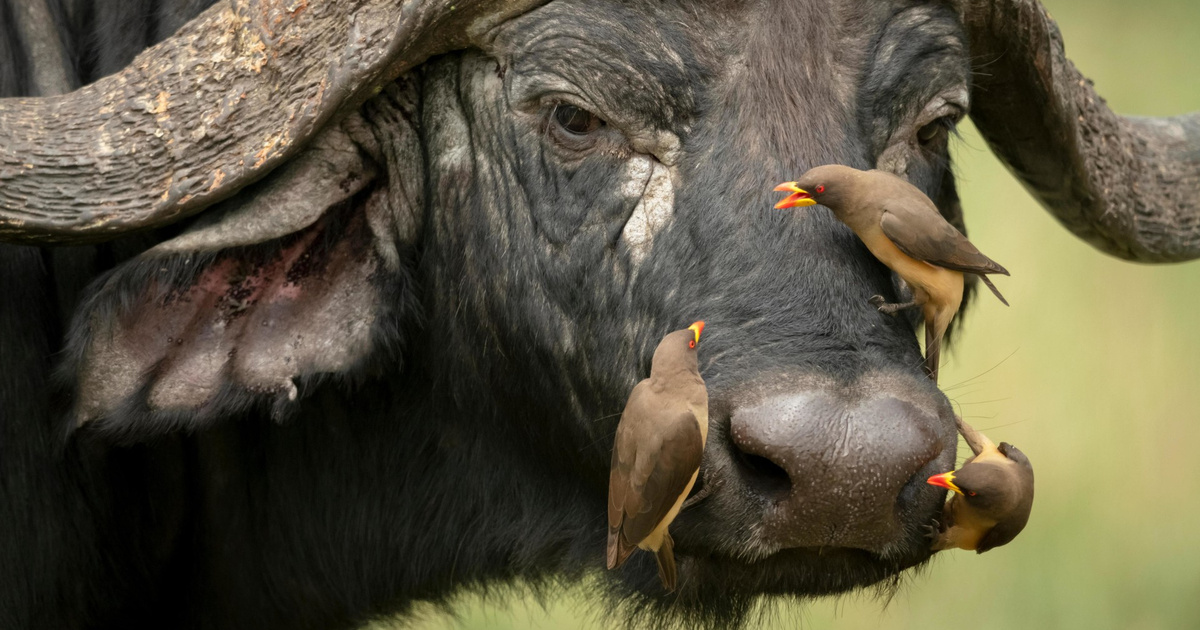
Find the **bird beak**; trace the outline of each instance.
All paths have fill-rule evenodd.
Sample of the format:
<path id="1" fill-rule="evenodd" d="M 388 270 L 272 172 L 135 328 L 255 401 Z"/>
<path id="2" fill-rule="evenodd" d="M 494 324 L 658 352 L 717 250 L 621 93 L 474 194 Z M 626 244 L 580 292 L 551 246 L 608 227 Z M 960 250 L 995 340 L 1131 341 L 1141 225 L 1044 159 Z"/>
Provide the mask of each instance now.
<path id="1" fill-rule="evenodd" d="M 932 476 L 926 480 L 929 484 L 951 490 L 956 493 L 962 495 L 963 493 L 953 482 L 954 476 L 953 471 Z"/>
<path id="2" fill-rule="evenodd" d="M 773 191 L 786 192 L 793 193 L 775 204 L 776 209 L 811 206 L 817 204 L 808 192 L 798 187 L 796 182 L 786 182 L 775 187 Z"/>
<path id="3" fill-rule="evenodd" d="M 694 339 L 695 343 L 699 343 L 700 337 L 705 325 L 705 321 L 697 321 L 687 328 L 694 332 Z"/>

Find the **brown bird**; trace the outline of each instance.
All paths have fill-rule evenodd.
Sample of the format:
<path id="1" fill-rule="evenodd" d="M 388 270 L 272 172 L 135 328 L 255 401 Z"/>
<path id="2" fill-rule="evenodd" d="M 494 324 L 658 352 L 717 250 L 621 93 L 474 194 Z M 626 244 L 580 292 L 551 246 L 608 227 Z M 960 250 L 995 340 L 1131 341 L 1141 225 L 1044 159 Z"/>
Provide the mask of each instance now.
<path id="1" fill-rule="evenodd" d="M 941 525 L 932 545 L 933 550 L 960 548 L 981 553 L 1010 542 L 1023 530 L 1030 516 L 1034 493 L 1034 477 L 1031 463 L 1021 451 L 1007 443 L 996 444 L 956 417 L 960 431 L 975 455 L 958 470 L 930 477 L 927 483 L 954 491 L 944 508 Z"/>
<path id="2" fill-rule="evenodd" d="M 677 580 L 672 538 L 667 530 L 696 481 L 708 430 L 708 404 L 706 387 L 698 371 L 697 347 L 705 323 L 699 320 L 684 330 L 675 331 L 665 336 L 654 352 L 650 377 L 638 383 L 630 395 L 618 426 L 611 464 L 608 513 L 607 565 L 610 570 L 621 566 L 636 547 L 655 552 L 661 581 L 666 589 L 674 591 Z"/>
<path id="3" fill-rule="evenodd" d="M 842 165 L 826 165 L 811 169 L 797 181 L 782 184 L 774 189 L 793 193 L 776 204 L 776 209 L 822 204 L 855 232 L 875 257 L 901 277 L 912 291 L 913 299 L 906 303 L 886 303 L 882 296 L 873 296 L 870 301 L 882 312 L 893 315 L 904 308 L 922 306 L 926 333 L 926 372 L 936 384 L 940 359 L 940 344 L 945 331 L 959 308 L 963 293 L 963 272 L 977 274 L 1002 303 L 1008 303 L 985 274 L 1009 274 L 1006 269 L 983 254 L 942 216 L 931 200 L 906 180 L 884 171 L 862 171 Z"/>

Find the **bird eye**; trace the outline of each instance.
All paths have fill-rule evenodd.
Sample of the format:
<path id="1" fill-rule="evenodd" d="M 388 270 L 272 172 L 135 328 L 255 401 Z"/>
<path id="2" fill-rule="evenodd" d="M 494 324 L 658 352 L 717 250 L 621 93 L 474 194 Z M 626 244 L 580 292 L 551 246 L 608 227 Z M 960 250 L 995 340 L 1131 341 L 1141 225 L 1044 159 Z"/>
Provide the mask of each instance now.
<path id="1" fill-rule="evenodd" d="M 820 185 L 816 186 L 815 191 L 818 195 L 825 192 L 825 188 L 823 185 Z"/>
<path id="2" fill-rule="evenodd" d="M 976 496 L 976 492 L 970 491 L 968 491 L 968 495 L 972 497 Z"/>
<path id="3" fill-rule="evenodd" d="M 579 136 L 585 135 L 595 131 L 606 123 L 593 113 L 575 106 L 567 104 L 557 104 L 553 110 L 552 117 L 555 123 L 562 129 L 571 134 Z"/>
<path id="4" fill-rule="evenodd" d="M 694 340 L 690 340 L 689 343 L 689 348 L 693 348 L 693 350 L 696 346 L 696 341 Z"/>

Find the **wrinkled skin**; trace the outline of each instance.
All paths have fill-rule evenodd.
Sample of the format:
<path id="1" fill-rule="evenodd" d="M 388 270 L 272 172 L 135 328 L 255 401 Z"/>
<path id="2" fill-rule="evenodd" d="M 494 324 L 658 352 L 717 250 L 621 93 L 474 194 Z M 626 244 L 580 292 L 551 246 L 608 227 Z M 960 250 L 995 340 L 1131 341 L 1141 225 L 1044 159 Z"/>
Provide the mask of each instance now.
<path id="1" fill-rule="evenodd" d="M 751 29 L 705 15 L 703 36 L 680 31 L 675 23 L 696 17 L 666 10 L 654 18 L 671 52 L 648 50 L 620 24 L 641 19 L 615 9 L 596 22 L 577 25 L 573 6 L 556 3 L 500 29 L 486 57 L 471 53 L 433 65 L 425 79 L 430 100 L 453 86 L 441 73 L 455 73 L 474 150 L 466 160 L 432 172 L 433 208 L 456 208 L 432 217 L 422 268 L 434 272 L 427 285 L 451 299 L 428 310 L 435 334 L 447 349 L 496 349 L 474 376 L 511 395 L 501 402 L 510 417 L 536 415 L 557 400 L 556 416 L 589 419 L 620 408 L 624 396 L 667 323 L 703 315 L 713 332 L 704 339 L 703 371 L 720 412 L 712 429 L 721 433 L 704 466 L 728 479 L 718 496 L 680 519 L 680 546 L 735 557 L 763 558 L 782 547 L 760 537 L 755 473 L 742 474 L 729 449 L 729 413 L 773 392 L 805 390 L 814 379 L 835 390 L 872 374 L 911 376 L 896 388 L 926 394 L 929 387 L 915 376 L 920 354 L 906 323 L 880 316 L 866 301 L 871 294 L 890 291 L 890 278 L 851 235 L 823 212 L 800 217 L 772 212 L 765 183 L 820 162 L 868 165 L 884 152 L 908 165 L 909 177 L 936 198 L 947 199 L 945 132 L 918 148 L 909 133 L 929 123 L 928 101 L 962 97 L 966 69 L 952 14 L 924 8 L 893 16 L 880 59 L 861 59 L 852 45 L 834 55 L 812 44 L 827 40 L 828 28 L 797 15 L 747 16 Z M 775 578 L 792 590 L 829 591 L 878 579 L 925 556 L 915 528 L 881 559 L 853 552 L 812 557 L 793 549 L 756 567 L 756 577 L 801 555 L 806 565 L 843 567 L 842 577 L 809 579 L 789 573 Z M 674 210 L 643 255 L 636 244 L 637 204 L 649 205 L 667 178 L 675 183 Z M 615 418 L 570 429 L 559 439 L 527 438 L 550 448 L 542 457 L 572 462 L 579 448 L 561 448 L 562 442 L 593 446 L 601 458 Z M 556 127 L 546 103 L 569 102 L 594 112 L 609 124 L 587 137 L 588 148 Z M 429 130 L 456 129 L 462 113 L 435 107 Z M 804 63 L 813 64 L 816 77 L 863 76 L 863 85 L 804 79 L 794 71 Z M 934 496 L 920 492 L 907 526 L 933 515 Z M 952 458 L 953 434 L 936 426 L 941 459 Z M 489 278 L 482 288 L 454 295 L 460 277 Z M 452 133 L 429 139 L 435 148 L 463 142 Z M 724 559 L 698 565 L 719 575 L 729 569 Z M 452 316 L 456 312 L 477 314 L 465 327 Z M 537 287 L 532 293 L 508 291 L 511 285 Z M 717 46 L 717 42 L 744 42 L 746 49 Z M 478 357 L 463 356 L 462 364 L 480 366 Z M 953 117 L 963 110 L 950 108 L 933 112 Z M 927 80 L 922 91 L 914 90 L 915 76 Z M 928 403 L 947 419 L 943 403 Z M 745 66 L 729 61 L 744 54 Z M 463 171 L 472 178 L 463 191 Z M 894 112 L 897 101 L 910 111 Z"/>
<path id="2" fill-rule="evenodd" d="M 758 594 L 824 595 L 881 582 L 929 558 L 924 528 L 940 509 L 942 494 L 919 480 L 953 465 L 956 435 L 946 399 L 924 378 L 912 320 L 882 316 L 867 301 L 872 294 L 896 295 L 891 275 L 823 208 L 797 213 L 772 211 L 771 185 L 828 162 L 901 171 L 961 225 L 946 149 L 947 131 L 967 110 L 968 55 L 955 14 L 945 7 L 898 3 L 629 4 L 558 0 L 492 30 L 484 47 L 434 58 L 363 107 L 362 115 L 379 144 L 393 229 L 378 247 L 400 262 L 372 277 L 389 307 L 377 325 L 375 354 L 343 375 L 310 382 L 281 425 L 255 406 L 202 428 L 135 446 L 112 446 L 101 428 L 75 431 L 65 454 L 86 484 L 74 501 L 35 509 L 34 522 L 55 523 L 53 541 L 4 552 L 39 568 L 39 586 L 4 591 L 4 628 L 37 622 L 59 627 L 345 627 L 465 585 L 517 578 L 575 577 L 602 568 L 606 479 L 611 437 L 628 391 L 646 372 L 660 336 L 699 318 L 708 321 L 699 359 L 712 401 L 710 435 L 701 478 L 713 491 L 673 525 L 681 579 L 678 599 L 663 597 L 649 556 L 608 575 L 610 588 L 632 606 L 671 605 L 670 613 L 721 623 L 739 618 Z M 565 130 L 553 113 L 563 103 L 592 112 L 606 124 L 581 137 Z M 14 408 L 32 410 L 46 382 L 4 384 Z M 47 408 L 24 419 L 29 431 L 60 433 Z M 72 287 L 125 255 L 55 278 Z M 27 608 L 40 590 L 56 593 L 53 610 Z M 87 314 L 69 292 L 60 307 L 80 322 Z M 55 568 L 69 564 L 98 567 L 69 579 Z M 63 343 L 53 327 L 36 333 L 48 349 Z M 52 485 L 5 492 L 62 493 Z M 86 365 L 64 368 L 68 385 Z M 0 586 L 23 581 L 6 569 Z M 362 211 L 364 194 L 345 212 Z"/>
<path id="3" fill-rule="evenodd" d="M 848 74 L 805 39 L 823 37 L 820 25 L 756 19 L 748 50 L 722 50 L 710 40 L 743 41 L 736 26 L 711 18 L 703 41 L 672 26 L 687 14 L 655 16 L 676 57 L 653 49 L 648 54 L 619 26 L 622 11 L 600 12 L 613 20 L 575 26 L 572 6 L 554 4 L 500 30 L 488 58 L 471 53 L 433 65 L 425 83 L 431 100 L 452 86 L 440 72 L 456 73 L 474 148 L 468 160 L 432 172 L 434 196 L 432 222 L 422 266 L 432 272 L 433 294 L 452 298 L 429 309 L 431 322 L 452 349 L 497 348 L 477 375 L 495 390 L 516 394 L 507 413 L 519 418 L 560 400 L 556 415 L 586 418 L 619 408 L 641 357 L 646 357 L 667 323 L 695 315 L 709 318 L 712 335 L 705 338 L 704 376 L 718 399 L 730 406 L 745 389 L 796 387 L 807 373 L 818 373 L 834 382 L 850 382 L 869 372 L 911 372 L 920 355 L 907 326 L 876 314 L 865 298 L 889 290 L 889 278 L 852 237 L 823 212 L 801 217 L 771 212 L 766 182 L 822 161 L 870 165 L 873 139 L 860 128 L 856 110 L 875 111 L 875 101 L 837 103 L 839 92 L 854 94 L 853 86 L 801 79 L 792 70 L 802 58 L 829 69 L 816 75 Z M 696 532 L 706 546 L 736 556 L 773 552 L 750 534 L 755 525 L 735 502 L 715 501 L 682 522 L 714 517 L 737 526 Z M 678 181 L 674 210 L 641 263 L 629 240 L 637 203 L 650 204 L 660 180 Z M 589 149 L 579 153 L 549 117 L 543 103 L 560 100 L 582 105 L 608 122 Z M 962 57 L 946 54 L 910 71 L 921 77 L 945 77 L 920 96 L 929 100 L 961 89 L 966 70 Z M 945 165 L 944 134 L 935 148 L 907 155 L 913 179 L 936 196 Z M 870 79 L 885 75 L 882 89 L 866 90 L 887 109 L 913 75 L 873 71 Z M 461 113 L 435 108 L 428 129 L 452 129 Z M 602 444 L 610 423 L 597 423 L 572 440 Z M 454 295 L 460 277 L 490 279 L 478 290 Z M 576 458 L 556 440 L 536 440 L 550 445 L 549 458 Z M 953 31 L 953 21 L 927 23 L 918 32 Z M 451 147 L 463 141 L 451 135 L 429 139 L 433 147 Z M 464 327 L 450 316 L 460 309 L 478 318 Z M 748 68 L 728 63 L 733 54 L 746 55 Z M 537 287 L 533 293 L 510 293 L 513 285 Z M 723 455 L 715 448 L 708 465 L 719 466 Z M 925 52 L 909 40 L 913 57 Z M 790 97 L 799 106 L 780 110 Z M 506 182 L 529 182 L 515 191 Z M 472 178 L 462 191 L 463 170 Z M 713 428 L 727 431 L 727 419 Z"/>

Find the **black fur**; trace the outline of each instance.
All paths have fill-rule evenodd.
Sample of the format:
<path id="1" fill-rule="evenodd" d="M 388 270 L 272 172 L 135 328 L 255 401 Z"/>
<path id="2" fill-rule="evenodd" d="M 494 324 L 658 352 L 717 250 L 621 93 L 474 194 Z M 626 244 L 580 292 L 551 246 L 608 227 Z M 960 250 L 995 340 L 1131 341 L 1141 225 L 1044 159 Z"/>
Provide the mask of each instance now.
<path id="1" fill-rule="evenodd" d="M 285 410 L 247 390 L 227 389 L 215 414 L 154 415 L 141 394 L 103 420 L 64 434 L 80 371 L 90 369 L 84 352 L 90 318 L 117 321 L 154 277 L 185 286 L 217 257 L 138 258 L 142 250 L 181 228 L 90 247 L 48 250 L 0 246 L 0 375 L 0 628 L 345 628 L 471 587 L 489 589 L 519 578 L 539 587 L 578 579 L 602 568 L 608 452 L 620 409 L 663 333 L 704 317 L 708 322 L 700 361 L 715 404 L 704 475 L 722 479 L 723 490 L 681 515 L 674 530 L 680 567 L 678 599 L 660 594 L 648 554 L 603 581 L 613 603 L 642 626 L 686 620 L 720 627 L 743 620 L 760 594 L 808 596 L 897 583 L 897 575 L 929 557 L 919 529 L 937 510 L 937 495 L 920 487 L 901 496 L 905 536 L 889 555 L 848 548 L 791 548 L 754 562 L 738 552 L 752 548 L 759 500 L 738 467 L 728 421 L 738 393 L 815 373 L 846 384 L 871 371 L 910 375 L 925 389 L 912 323 L 875 313 L 867 298 L 893 292 L 891 276 L 848 231 L 822 210 L 800 217 L 771 210 L 770 186 L 827 161 L 868 168 L 932 95 L 964 78 L 965 50 L 946 51 L 930 41 L 961 37 L 953 13 L 936 7 L 911 24 L 901 18 L 921 7 L 909 2 L 785 3 L 594 3 L 559 0 L 497 28 L 477 49 L 442 55 L 401 79 L 418 95 L 406 106 L 367 105 L 396 209 L 412 214 L 416 237 L 397 236 L 401 265 L 372 279 L 389 307 L 374 331 L 377 354 L 345 374 L 313 377 Z M 116 70 L 203 8 L 204 0 L 61 0 L 64 41 L 82 85 Z M 634 158 L 654 168 L 674 166 L 674 213 L 642 262 L 622 235 L 640 197 L 620 192 Z M 952 219 L 961 217 L 943 142 L 909 155 L 913 178 Z M 547 112 L 559 100 L 593 111 L 606 121 L 603 131 L 583 141 L 561 134 Z M 28 94 L 27 61 L 8 36 L 0 41 L 0 95 Z M 278 250 L 279 242 L 221 253 L 246 260 Z M 875 58 L 888 36 L 903 40 L 888 62 Z M 8 29 L 13 0 L 0 0 L 0 29 Z M 670 132 L 680 146 L 660 145 L 651 130 Z M 412 144 L 383 139 L 402 128 Z M 414 150 L 425 170 L 411 171 Z"/>

